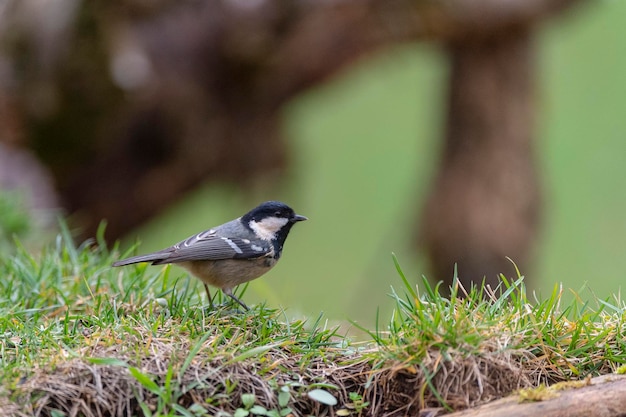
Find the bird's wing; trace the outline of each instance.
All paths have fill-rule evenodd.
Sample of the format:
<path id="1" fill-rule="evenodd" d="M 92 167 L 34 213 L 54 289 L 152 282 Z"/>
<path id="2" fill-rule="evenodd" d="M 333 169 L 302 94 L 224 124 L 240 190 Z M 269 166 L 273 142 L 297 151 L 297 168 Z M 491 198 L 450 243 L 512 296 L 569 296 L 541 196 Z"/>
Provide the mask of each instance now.
<path id="1" fill-rule="evenodd" d="M 271 243 L 259 240 L 251 241 L 246 239 L 236 238 L 229 238 L 220 236 L 212 229 L 193 236 L 161 252 L 167 251 L 170 254 L 164 259 L 158 259 L 152 264 L 176 263 L 188 261 L 201 260 L 242 259 L 247 259 L 258 258 L 272 254 L 272 248 Z"/>

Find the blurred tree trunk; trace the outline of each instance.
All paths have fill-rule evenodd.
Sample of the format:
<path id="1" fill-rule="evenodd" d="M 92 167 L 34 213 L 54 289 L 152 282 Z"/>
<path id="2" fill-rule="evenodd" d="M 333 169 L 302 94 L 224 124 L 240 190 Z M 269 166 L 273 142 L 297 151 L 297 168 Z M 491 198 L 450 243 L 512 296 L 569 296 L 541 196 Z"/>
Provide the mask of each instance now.
<path id="1" fill-rule="evenodd" d="M 486 282 L 496 287 L 499 272 L 515 278 L 514 265 L 505 258 L 510 257 L 525 272 L 539 228 L 540 194 L 534 145 L 535 81 L 535 58 L 532 35 L 528 29 L 522 28 L 489 37 L 451 43 L 447 49 L 451 62 L 446 133 L 442 158 L 431 194 L 426 203 L 423 221 L 423 236 L 435 278 L 451 285 L 455 262 L 462 283 L 479 282 L 486 276 Z"/>

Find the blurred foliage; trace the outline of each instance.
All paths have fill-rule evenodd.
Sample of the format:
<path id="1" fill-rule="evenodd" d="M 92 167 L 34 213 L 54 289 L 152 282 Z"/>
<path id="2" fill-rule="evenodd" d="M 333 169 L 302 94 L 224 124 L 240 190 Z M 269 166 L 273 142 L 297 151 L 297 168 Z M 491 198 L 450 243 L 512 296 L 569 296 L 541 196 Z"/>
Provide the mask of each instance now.
<path id="1" fill-rule="evenodd" d="M 26 208 L 25 202 L 21 193 L 14 191 L 9 191 L 3 190 L 0 194 L 0 251 L 5 252 L 9 251 L 13 244 L 14 237 L 25 238 L 32 229 L 32 224 L 30 216 Z"/>

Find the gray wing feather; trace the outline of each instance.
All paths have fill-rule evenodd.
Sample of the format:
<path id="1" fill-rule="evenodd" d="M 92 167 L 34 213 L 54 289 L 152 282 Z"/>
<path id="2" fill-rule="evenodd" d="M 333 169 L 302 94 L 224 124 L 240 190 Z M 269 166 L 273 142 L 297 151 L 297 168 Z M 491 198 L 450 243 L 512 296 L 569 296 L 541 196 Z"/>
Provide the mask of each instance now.
<path id="1" fill-rule="evenodd" d="M 216 229 L 211 229 L 192 236 L 168 248 L 152 253 L 133 257 L 115 262 L 112 266 L 120 266 L 142 262 L 150 262 L 154 265 L 200 260 L 246 259 L 257 258 L 273 254 L 270 242 L 259 241 L 251 242 L 247 240 L 236 238 L 228 238 L 218 235 Z"/>
<path id="2" fill-rule="evenodd" d="M 156 262 L 160 260 L 165 259 L 169 257 L 169 253 L 161 251 L 149 254 L 136 256 L 114 262 L 112 265 L 113 267 L 123 266 L 136 263 L 145 262 Z"/>
<path id="3" fill-rule="evenodd" d="M 268 255 L 271 251 L 271 247 L 269 243 L 263 242 L 256 244 L 237 238 L 229 238 L 218 236 L 215 230 L 209 230 L 193 236 L 167 249 L 169 257 L 156 260 L 153 264 L 175 263 L 198 260 L 246 259 L 256 258 Z"/>

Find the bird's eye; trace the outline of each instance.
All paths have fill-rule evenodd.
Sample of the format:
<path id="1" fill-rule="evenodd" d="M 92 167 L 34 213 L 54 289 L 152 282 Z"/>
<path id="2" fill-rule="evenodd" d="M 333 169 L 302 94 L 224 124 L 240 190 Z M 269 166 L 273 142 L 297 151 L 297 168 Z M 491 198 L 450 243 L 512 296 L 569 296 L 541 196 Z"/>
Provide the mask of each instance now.
<path id="1" fill-rule="evenodd" d="M 277 211 L 273 214 L 277 217 L 281 217 L 282 213 L 279 211 Z"/>

